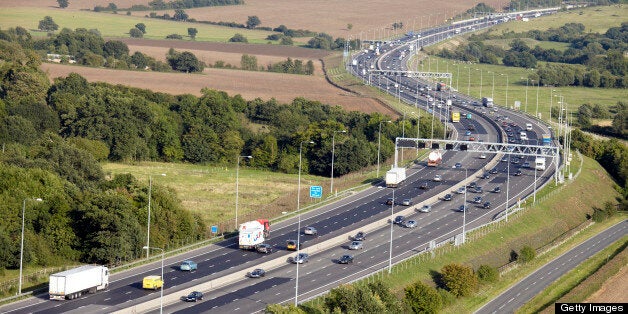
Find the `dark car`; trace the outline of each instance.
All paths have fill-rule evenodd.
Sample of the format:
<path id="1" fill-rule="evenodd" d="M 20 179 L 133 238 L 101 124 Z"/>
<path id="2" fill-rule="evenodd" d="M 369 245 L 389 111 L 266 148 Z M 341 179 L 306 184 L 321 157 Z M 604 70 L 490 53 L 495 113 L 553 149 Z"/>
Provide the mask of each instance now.
<path id="1" fill-rule="evenodd" d="M 366 236 L 365 232 L 359 231 L 354 237 L 353 235 L 353 240 L 356 241 L 364 241 L 366 240 Z"/>
<path id="2" fill-rule="evenodd" d="M 462 167 L 461 163 L 457 162 L 459 163 L 455 163 L 454 168 L 461 168 Z"/>
<path id="3" fill-rule="evenodd" d="M 490 179 L 490 175 L 489 173 L 485 173 L 480 177 L 483 179 Z"/>
<path id="4" fill-rule="evenodd" d="M 268 254 L 272 253 L 273 248 L 272 247 L 270 244 L 266 244 L 264 243 L 262 244 L 258 244 L 256 247 L 256 251 L 260 253 Z"/>
<path id="5" fill-rule="evenodd" d="M 199 291 L 194 291 L 192 292 L 186 296 L 181 297 L 182 300 L 188 302 L 195 302 L 203 299 L 203 293 Z"/>
<path id="6" fill-rule="evenodd" d="M 498 172 L 499 171 L 495 168 L 492 169 L 488 172 L 491 174 L 497 174 Z"/>
<path id="7" fill-rule="evenodd" d="M 452 195 L 450 194 L 446 194 L 443 198 L 444 201 L 451 201 L 452 199 Z"/>
<path id="8" fill-rule="evenodd" d="M 388 205 L 393 205 L 394 201 L 394 200 L 393 198 L 389 198 L 387 199 L 385 204 Z"/>
<path id="9" fill-rule="evenodd" d="M 521 170 L 517 170 L 514 175 L 515 176 L 521 176 L 522 175 L 522 171 Z"/>
<path id="10" fill-rule="evenodd" d="M 501 188 L 498 186 L 497 186 L 492 190 L 490 191 L 494 193 L 499 193 L 501 192 Z"/>
<path id="11" fill-rule="evenodd" d="M 488 202 L 485 202 L 482 206 L 482 208 L 486 209 L 490 209 L 491 207 L 491 203 L 487 201 Z"/>
<path id="12" fill-rule="evenodd" d="M 404 222 L 405 218 L 404 216 L 396 216 L 393 222 L 394 224 L 398 224 L 400 225 Z"/>
<path id="13" fill-rule="evenodd" d="M 483 190 L 481 186 L 476 186 L 472 191 L 475 193 L 483 193 Z"/>
<path id="14" fill-rule="evenodd" d="M 253 271 L 247 273 L 247 277 L 252 278 L 258 278 L 263 277 L 265 276 L 265 272 L 263 269 L 259 268 L 258 269 L 254 269 Z"/>
<path id="15" fill-rule="evenodd" d="M 354 257 L 351 255 L 342 255 L 338 260 L 338 264 L 348 264 L 353 263 Z"/>
<path id="16" fill-rule="evenodd" d="M 429 186 L 427 182 L 423 182 L 419 187 L 421 189 L 428 190 L 429 188 Z"/>
<path id="17" fill-rule="evenodd" d="M 478 204 L 480 204 L 482 201 L 482 197 L 480 196 L 478 196 L 474 198 L 472 202 Z"/>
<path id="18" fill-rule="evenodd" d="M 475 188 L 477 186 L 477 182 L 472 182 L 467 186 L 470 188 Z"/>
<path id="19" fill-rule="evenodd" d="M 468 209 L 466 205 L 460 205 L 460 206 L 457 211 L 462 212 L 464 212 Z"/>

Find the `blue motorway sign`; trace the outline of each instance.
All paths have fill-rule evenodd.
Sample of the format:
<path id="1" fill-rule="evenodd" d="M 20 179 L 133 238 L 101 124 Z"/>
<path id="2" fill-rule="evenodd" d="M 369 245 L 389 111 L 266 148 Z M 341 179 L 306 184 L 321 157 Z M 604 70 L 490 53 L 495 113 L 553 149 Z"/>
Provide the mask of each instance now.
<path id="1" fill-rule="evenodd" d="M 310 189 L 310 197 L 315 198 L 322 198 L 322 186 L 311 186 Z"/>
<path id="2" fill-rule="evenodd" d="M 218 233 L 218 226 L 211 226 L 211 233 L 215 234 Z"/>

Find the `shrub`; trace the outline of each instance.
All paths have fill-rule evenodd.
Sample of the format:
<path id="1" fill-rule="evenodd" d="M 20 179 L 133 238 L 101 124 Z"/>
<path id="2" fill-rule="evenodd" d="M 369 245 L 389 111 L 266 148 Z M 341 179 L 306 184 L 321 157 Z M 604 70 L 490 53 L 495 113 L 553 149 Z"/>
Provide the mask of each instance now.
<path id="1" fill-rule="evenodd" d="M 229 42 L 239 42 L 248 43 L 248 39 L 241 34 L 237 33 L 233 36 L 233 37 L 229 39 Z"/>
<path id="2" fill-rule="evenodd" d="M 442 306 L 442 298 L 435 288 L 426 285 L 419 281 L 404 289 L 405 295 L 404 300 L 409 307 L 415 313 L 437 313 Z"/>
<path id="3" fill-rule="evenodd" d="M 478 281 L 477 275 L 473 271 L 471 267 L 459 264 L 453 263 L 444 266 L 441 271 L 443 283 L 448 290 L 454 295 L 458 297 L 463 296 L 468 296 L 477 289 Z"/>
<path id="4" fill-rule="evenodd" d="M 482 265 L 478 268 L 477 272 L 478 278 L 480 282 L 487 283 L 491 283 L 496 281 L 498 277 L 498 273 L 497 269 L 488 265 Z"/>
<path id="5" fill-rule="evenodd" d="M 166 39 L 183 39 L 183 37 L 181 35 L 177 34 L 170 34 L 166 36 Z"/>
<path id="6" fill-rule="evenodd" d="M 521 249 L 518 260 L 522 263 L 526 263 L 529 262 L 534 259 L 536 255 L 536 252 L 531 246 L 527 245 Z"/>
<path id="7" fill-rule="evenodd" d="M 143 36 L 143 32 L 139 29 L 135 27 L 131 29 L 130 29 L 129 33 L 131 38 L 142 38 Z"/>

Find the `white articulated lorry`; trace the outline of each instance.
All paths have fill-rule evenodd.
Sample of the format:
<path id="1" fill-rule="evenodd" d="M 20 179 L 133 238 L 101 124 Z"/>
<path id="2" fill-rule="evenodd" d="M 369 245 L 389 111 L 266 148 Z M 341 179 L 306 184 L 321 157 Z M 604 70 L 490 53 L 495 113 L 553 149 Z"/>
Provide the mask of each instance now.
<path id="1" fill-rule="evenodd" d="M 99 290 L 108 289 L 109 269 L 105 266 L 87 265 L 50 275 L 49 282 L 49 299 L 54 300 L 75 299 L 86 293 L 94 293 Z"/>
<path id="2" fill-rule="evenodd" d="M 406 178 L 406 170 L 407 169 L 398 167 L 396 168 L 394 167 L 390 170 L 386 172 L 385 181 L 387 187 L 394 187 L 392 188 L 398 187 L 398 185 L 402 183 Z"/>

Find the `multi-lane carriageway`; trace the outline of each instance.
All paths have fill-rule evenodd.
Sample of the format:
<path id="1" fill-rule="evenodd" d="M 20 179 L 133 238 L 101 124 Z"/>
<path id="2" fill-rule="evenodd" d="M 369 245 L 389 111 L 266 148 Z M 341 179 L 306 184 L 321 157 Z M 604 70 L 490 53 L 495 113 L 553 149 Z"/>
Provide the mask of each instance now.
<path id="1" fill-rule="evenodd" d="M 408 178 L 402 186 L 394 190 L 395 199 L 411 198 L 416 207 L 428 203 L 433 205 L 431 213 L 418 213 L 411 208 L 398 205 L 389 206 L 384 203 L 394 192 L 379 184 L 334 203 L 301 215 L 301 226 L 315 226 L 320 234 L 316 237 L 301 235 L 304 252 L 312 253 L 309 263 L 299 266 L 299 302 L 339 285 L 388 267 L 390 252 L 391 229 L 386 220 L 402 212 L 408 217 L 418 221 L 418 228 L 408 229 L 397 226 L 392 227 L 392 261 L 395 262 L 424 250 L 430 241 L 441 242 L 461 233 L 463 214 L 455 210 L 464 202 L 464 195 L 454 195 L 453 201 L 443 201 L 438 198 L 467 182 L 475 181 L 485 189 L 482 198 L 494 205 L 490 210 L 482 209 L 470 203 L 466 216 L 466 230 L 485 224 L 505 208 L 505 190 L 509 189 L 510 206 L 533 191 L 534 169 L 522 169 L 523 175 L 516 177 L 512 176 L 524 161 L 520 159 L 519 164 L 500 160 L 501 156 L 488 154 L 487 159 L 480 159 L 478 153 L 446 152 L 440 167 L 428 167 L 423 163 L 413 164 L 408 170 Z M 285 240 L 297 238 L 298 216 L 273 225 L 272 238 L 267 242 L 277 249 L 268 255 L 239 250 L 235 239 L 226 240 L 212 246 L 167 259 L 165 263 L 165 295 L 170 300 L 186 294 L 204 283 L 215 282 L 266 263 L 274 265 L 267 269 L 267 277 L 259 279 L 238 279 L 205 291 L 205 299 L 200 303 L 169 302 L 165 304 L 165 312 L 235 312 L 248 313 L 262 310 L 267 304 L 294 302 L 296 265 L 286 262 L 290 255 L 285 249 Z M 119 310 L 125 312 L 146 309 L 141 306 L 150 300 L 153 311 L 158 304 L 159 292 L 141 290 L 141 280 L 144 276 L 159 273 L 160 269 L 158 263 L 113 275 L 108 291 L 65 302 L 52 302 L 44 295 L 1 308 L 1 312 L 20 313 L 54 313 L 71 312 L 108 313 Z M 473 124 L 476 133 L 487 141 L 500 141 L 502 131 L 497 128 L 481 113 L 453 125 L 461 135 Z M 355 262 L 350 265 L 337 265 L 334 260 L 347 252 L 348 235 L 369 228 L 364 250 L 355 253 Z M 187 259 L 195 260 L 199 267 L 196 272 L 184 273 L 177 270 L 179 263 Z M 502 112 L 518 127 L 530 121 L 524 116 Z M 488 163 L 499 172 L 487 180 L 478 178 Z M 550 179 L 552 166 L 548 164 L 547 171 L 537 173 L 538 187 Z M 527 133 L 532 142 L 546 131 L 535 122 L 535 130 Z M 429 190 L 422 190 L 417 187 L 424 181 L 431 181 Z M 444 177 L 441 182 L 431 182 L 436 173 Z M 501 193 L 486 192 L 496 186 L 503 188 Z M 451 168 L 456 163 L 461 163 L 462 168 Z M 467 200 L 479 195 L 468 193 Z"/>

